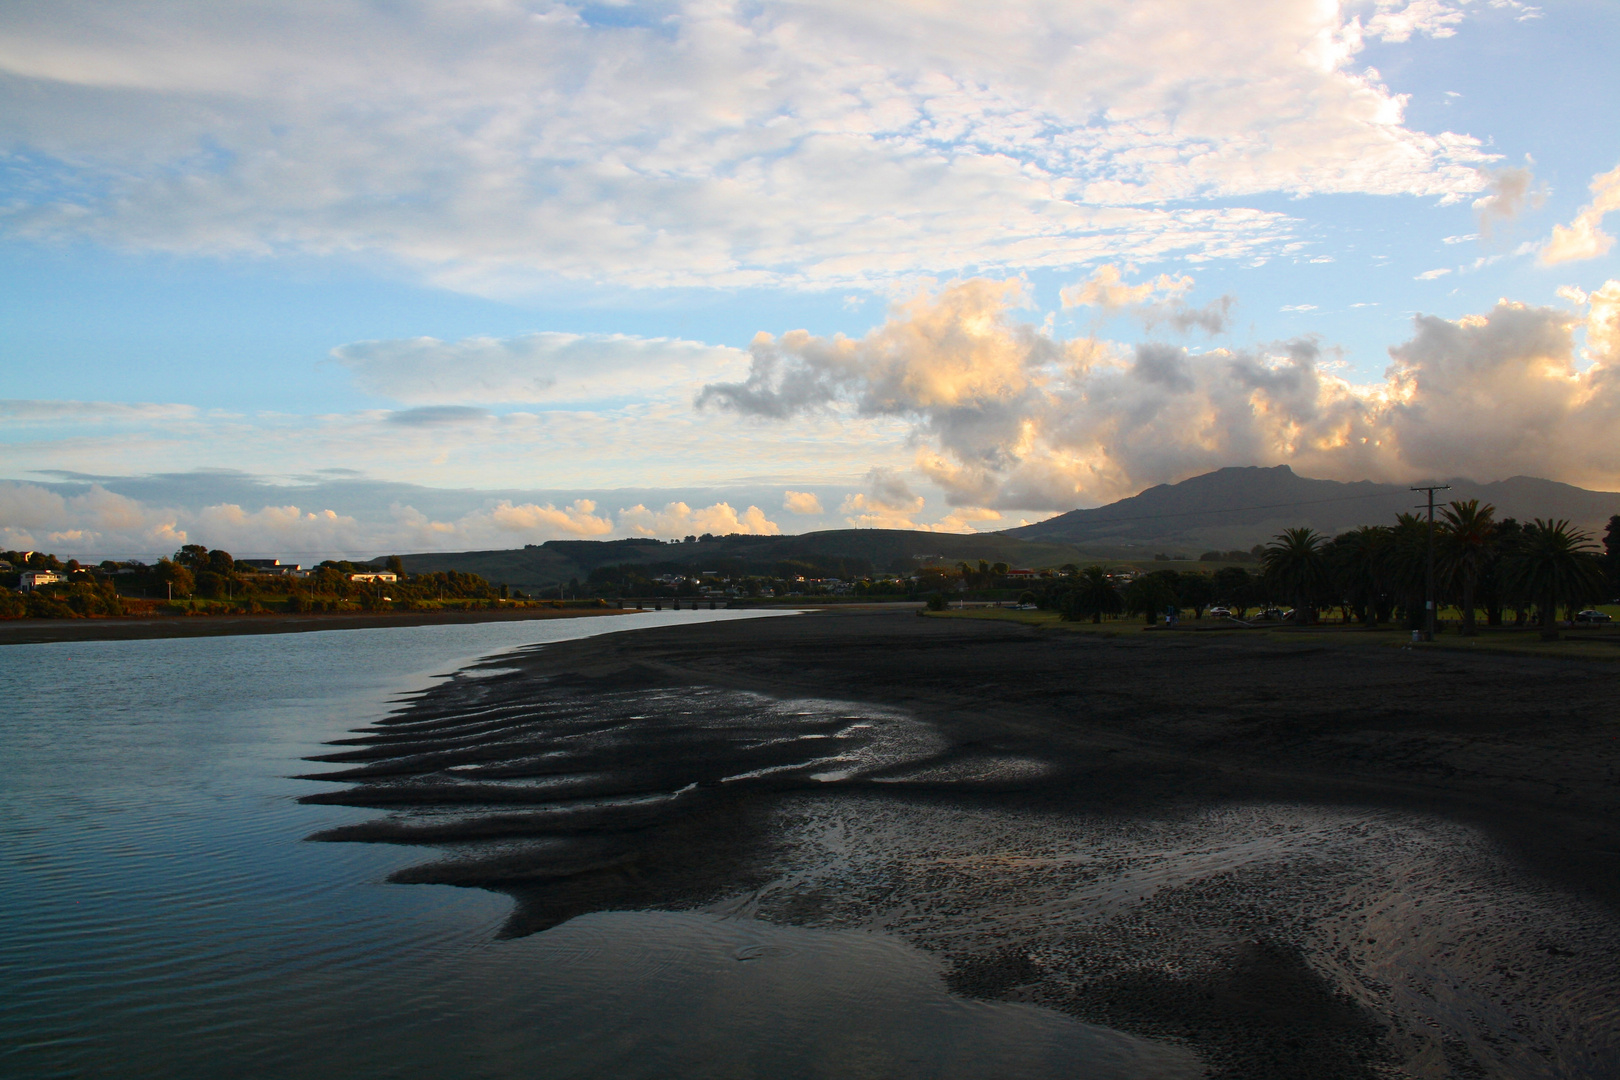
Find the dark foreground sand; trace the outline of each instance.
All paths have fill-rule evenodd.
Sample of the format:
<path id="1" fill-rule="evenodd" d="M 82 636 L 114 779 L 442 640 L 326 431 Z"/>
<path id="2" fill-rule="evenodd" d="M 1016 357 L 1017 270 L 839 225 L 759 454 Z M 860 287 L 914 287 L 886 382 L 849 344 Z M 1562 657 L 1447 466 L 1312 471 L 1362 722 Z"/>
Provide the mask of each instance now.
<path id="1" fill-rule="evenodd" d="M 77 641 L 249 635 L 527 620 L 625 614 L 623 610 L 612 608 L 526 609 L 455 611 L 234 615 L 216 615 L 66 619 L 20 619 L 0 621 L 0 645 Z"/>
<path id="2" fill-rule="evenodd" d="M 592 909 L 705 907 L 804 925 L 884 929 L 943 956 L 958 993 L 1039 1003 L 1096 1023 L 1189 1045 L 1219 1077 L 1614 1076 L 1620 1073 L 1620 723 L 1613 665 L 1207 635 L 1106 637 L 892 612 L 849 612 L 654 630 L 545 647 L 435 687 L 323 759 L 345 766 L 319 776 L 350 784 L 311 800 L 378 807 L 388 814 L 320 837 L 434 845 L 444 855 L 396 878 L 499 888 L 519 901 L 507 931 L 526 934 Z"/>

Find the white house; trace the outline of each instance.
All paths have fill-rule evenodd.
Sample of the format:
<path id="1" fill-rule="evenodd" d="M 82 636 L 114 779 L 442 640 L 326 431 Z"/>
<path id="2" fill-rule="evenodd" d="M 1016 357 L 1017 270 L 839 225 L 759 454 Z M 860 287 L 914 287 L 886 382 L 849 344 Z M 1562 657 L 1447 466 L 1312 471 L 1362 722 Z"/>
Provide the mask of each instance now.
<path id="1" fill-rule="evenodd" d="M 381 571 L 379 572 L 364 572 L 349 574 L 349 580 L 355 582 L 396 582 L 400 579 L 397 574 L 391 571 Z"/>
<path id="2" fill-rule="evenodd" d="M 67 576 L 56 572 L 47 570 L 25 571 L 19 576 L 19 591 L 28 592 L 44 585 L 67 581 Z"/>

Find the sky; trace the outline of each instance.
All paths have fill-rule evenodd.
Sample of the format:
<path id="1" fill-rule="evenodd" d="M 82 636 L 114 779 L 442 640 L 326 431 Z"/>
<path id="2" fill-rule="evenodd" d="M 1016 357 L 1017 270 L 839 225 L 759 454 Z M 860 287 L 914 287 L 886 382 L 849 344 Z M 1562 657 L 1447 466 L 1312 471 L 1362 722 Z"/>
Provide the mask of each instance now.
<path id="1" fill-rule="evenodd" d="M 1620 491 L 1620 123 L 1620 6 L 1607 0 L 1092 0 L 559 3 L 525 0 L 11 1 L 0 16 L 0 546 L 95 558 L 164 555 L 185 542 L 286 559 L 509 547 L 560 539 L 879 527 L 979 531 L 1007 528 L 1230 465 L 1289 465 L 1304 476 L 1389 481 L 1529 475 Z"/>

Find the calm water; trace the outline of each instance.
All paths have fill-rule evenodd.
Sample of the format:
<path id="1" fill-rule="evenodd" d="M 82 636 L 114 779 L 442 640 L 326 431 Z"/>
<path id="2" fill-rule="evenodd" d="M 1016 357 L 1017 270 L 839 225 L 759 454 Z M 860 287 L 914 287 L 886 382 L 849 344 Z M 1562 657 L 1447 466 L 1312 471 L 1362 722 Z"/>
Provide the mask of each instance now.
<path id="1" fill-rule="evenodd" d="M 799 930 L 709 914 L 611 912 L 591 915 L 519 941 L 496 940 L 510 901 L 484 891 L 383 883 L 390 871 L 422 860 L 420 848 L 302 842 L 310 832 L 370 817 L 373 811 L 296 803 L 323 784 L 290 779 L 325 742 L 387 713 L 391 699 L 477 658 L 517 646 L 648 626 L 748 617 L 751 613 L 669 612 L 612 618 L 199 639 L 11 646 L 0 651 L 0 986 L 0 1074 L 19 1077 L 212 1075 L 525 1077 L 1168 1076 L 1187 1072 L 1187 1058 L 1031 1007 L 965 1001 L 945 995 L 934 959 L 880 934 Z"/>

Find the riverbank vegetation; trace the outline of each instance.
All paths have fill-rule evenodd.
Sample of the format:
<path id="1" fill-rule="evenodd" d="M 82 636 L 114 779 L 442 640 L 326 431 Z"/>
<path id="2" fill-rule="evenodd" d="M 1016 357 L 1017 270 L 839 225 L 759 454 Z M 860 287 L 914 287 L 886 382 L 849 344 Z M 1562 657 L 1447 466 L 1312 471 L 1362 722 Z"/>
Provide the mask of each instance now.
<path id="1" fill-rule="evenodd" d="M 601 606 L 601 601 L 540 601 L 476 575 L 451 571 L 407 575 L 394 557 L 387 567 L 328 560 L 304 573 L 278 572 L 232 558 L 229 552 L 188 544 L 172 556 L 153 563 L 109 560 L 89 565 L 39 552 L 0 552 L 12 569 L 0 573 L 0 618 L 72 618 L 134 616 L 410 611 L 458 611 L 524 607 Z M 42 571 L 60 579 L 33 585 L 23 576 Z"/>

